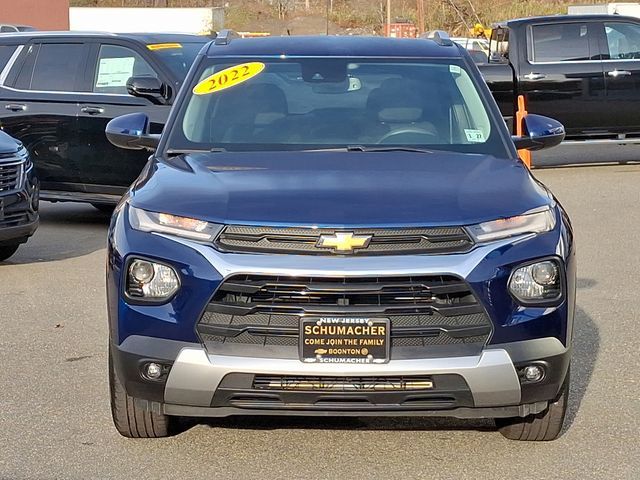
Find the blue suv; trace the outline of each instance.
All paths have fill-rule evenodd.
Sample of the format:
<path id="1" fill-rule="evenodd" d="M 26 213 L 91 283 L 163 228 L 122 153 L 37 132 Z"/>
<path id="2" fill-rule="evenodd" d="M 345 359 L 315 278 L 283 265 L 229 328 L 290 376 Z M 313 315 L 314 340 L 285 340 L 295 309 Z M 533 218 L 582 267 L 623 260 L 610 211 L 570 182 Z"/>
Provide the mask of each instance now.
<path id="1" fill-rule="evenodd" d="M 113 419 L 120 434 L 130 437 L 161 437 L 175 432 L 176 416 L 219 417 L 234 415 L 433 416 L 494 419 L 505 437 L 522 440 L 552 440 L 560 434 L 567 405 L 575 287 L 573 232 L 566 213 L 548 189 L 536 179 L 518 157 L 516 148 L 533 150 L 556 145 L 564 138 L 564 128 L 554 120 L 528 114 L 524 135 L 512 138 L 490 93 L 468 53 L 437 31 L 428 39 L 314 37 L 238 39 L 226 31 L 199 52 L 161 135 L 151 134 L 149 118 L 142 113 L 115 118 L 107 127 L 107 137 L 117 147 L 154 150 L 146 167 L 115 210 L 108 236 L 107 288 L 110 329 L 110 382 Z"/>

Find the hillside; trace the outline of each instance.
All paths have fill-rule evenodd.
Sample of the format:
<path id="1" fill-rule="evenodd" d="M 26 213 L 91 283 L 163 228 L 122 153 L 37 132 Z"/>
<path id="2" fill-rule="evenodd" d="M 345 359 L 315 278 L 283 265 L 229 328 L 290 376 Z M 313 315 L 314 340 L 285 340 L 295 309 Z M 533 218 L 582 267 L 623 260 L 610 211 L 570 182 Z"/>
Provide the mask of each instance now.
<path id="1" fill-rule="evenodd" d="M 326 15 L 327 3 L 330 8 L 330 33 L 372 34 L 380 32 L 386 15 L 386 0 L 158 0 L 71 0 L 71 6 L 132 7 L 181 7 L 224 6 L 228 27 L 244 31 L 265 31 L 274 34 L 287 34 L 324 33 L 326 29 Z M 488 25 L 494 22 L 515 17 L 546 14 L 565 13 L 569 4 L 583 4 L 606 3 L 600 0 L 424 0 L 426 29 L 444 28 L 454 34 L 463 34 L 476 23 Z M 416 0 L 391 0 L 391 15 L 393 19 L 400 18 L 416 21 Z"/>

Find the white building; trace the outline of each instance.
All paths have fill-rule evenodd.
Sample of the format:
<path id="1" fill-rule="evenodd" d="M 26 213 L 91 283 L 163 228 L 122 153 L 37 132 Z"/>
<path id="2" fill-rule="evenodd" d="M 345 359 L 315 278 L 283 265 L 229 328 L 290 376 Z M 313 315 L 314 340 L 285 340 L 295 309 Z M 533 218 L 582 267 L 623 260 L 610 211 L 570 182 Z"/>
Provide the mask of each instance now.
<path id="1" fill-rule="evenodd" d="M 640 17 L 640 3 L 622 2 L 616 2 L 614 3 L 601 4 L 595 5 L 573 6 L 568 6 L 568 13 L 576 15 L 589 14 L 608 14 L 612 15 L 614 14 L 637 17 Z"/>

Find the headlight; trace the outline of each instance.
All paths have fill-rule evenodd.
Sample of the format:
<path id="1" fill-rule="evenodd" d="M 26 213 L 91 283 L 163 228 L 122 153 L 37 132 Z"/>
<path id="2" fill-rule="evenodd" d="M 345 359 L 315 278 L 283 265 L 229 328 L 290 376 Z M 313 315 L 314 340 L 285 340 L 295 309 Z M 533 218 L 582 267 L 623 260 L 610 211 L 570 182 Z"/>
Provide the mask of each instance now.
<path id="1" fill-rule="evenodd" d="M 555 226 L 555 216 L 553 210 L 547 208 L 546 210 L 534 213 L 527 214 L 486 222 L 480 224 L 467 227 L 468 232 L 470 233 L 476 242 L 486 242 L 523 234 L 528 233 L 540 233 L 552 230 Z"/>
<path id="2" fill-rule="evenodd" d="M 191 239 L 206 242 L 213 241 L 222 228 L 221 225 L 208 222 L 192 218 L 173 215 L 165 213 L 153 212 L 137 208 L 129 205 L 129 219 L 131 227 L 136 230 L 148 232 L 166 233 Z"/>
<path id="3" fill-rule="evenodd" d="M 126 289 L 127 296 L 134 299 L 157 301 L 162 300 L 167 300 L 176 293 L 179 287 L 179 281 L 178 276 L 174 269 L 170 266 L 142 259 L 135 259 L 130 262 L 127 270 Z"/>
<path id="4" fill-rule="evenodd" d="M 561 297 L 562 290 L 562 286 L 561 270 L 560 266 L 556 260 L 546 260 L 519 267 L 514 270 L 509 281 L 509 290 L 516 299 L 523 303 L 540 303 L 553 302 Z"/>

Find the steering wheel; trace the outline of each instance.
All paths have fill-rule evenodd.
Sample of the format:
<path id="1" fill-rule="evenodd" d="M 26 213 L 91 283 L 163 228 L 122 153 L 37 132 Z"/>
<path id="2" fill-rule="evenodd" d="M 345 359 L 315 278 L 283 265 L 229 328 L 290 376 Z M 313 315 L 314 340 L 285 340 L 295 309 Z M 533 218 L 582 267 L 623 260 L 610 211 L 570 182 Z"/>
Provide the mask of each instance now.
<path id="1" fill-rule="evenodd" d="M 436 133 L 420 128 L 415 127 L 411 128 L 404 128 L 390 132 L 384 135 L 377 143 L 382 144 L 392 137 L 401 135 L 406 134 L 410 134 L 425 135 L 430 137 L 437 138 L 438 135 Z M 424 143 L 430 143 L 429 141 Z"/>

